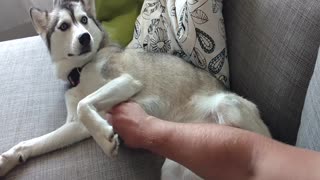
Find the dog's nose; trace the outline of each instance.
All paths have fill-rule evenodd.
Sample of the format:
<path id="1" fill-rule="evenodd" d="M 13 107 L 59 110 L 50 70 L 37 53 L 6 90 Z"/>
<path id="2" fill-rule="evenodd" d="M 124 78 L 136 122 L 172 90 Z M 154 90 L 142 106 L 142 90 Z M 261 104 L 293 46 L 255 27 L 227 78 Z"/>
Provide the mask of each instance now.
<path id="1" fill-rule="evenodd" d="M 78 38 L 81 45 L 84 46 L 85 46 L 89 45 L 90 41 L 90 37 L 89 33 L 85 33 L 83 34 Z"/>

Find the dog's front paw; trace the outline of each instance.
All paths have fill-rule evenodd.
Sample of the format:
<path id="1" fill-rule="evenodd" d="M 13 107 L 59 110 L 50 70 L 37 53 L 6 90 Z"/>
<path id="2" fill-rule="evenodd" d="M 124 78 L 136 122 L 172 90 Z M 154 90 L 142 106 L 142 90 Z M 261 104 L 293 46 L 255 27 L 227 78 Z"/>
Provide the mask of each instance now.
<path id="1" fill-rule="evenodd" d="M 12 169 L 17 165 L 19 164 L 19 159 L 22 159 L 22 157 L 20 157 L 13 152 L 11 152 L 10 150 L 0 155 L 0 177 L 4 176 Z"/>
<path id="2" fill-rule="evenodd" d="M 105 154 L 106 154 L 110 157 L 113 157 L 117 155 L 118 154 L 119 142 L 118 134 L 114 133 L 115 132 L 111 129 L 107 129 L 109 130 L 104 130 L 103 132 L 99 133 L 95 136 L 93 136 L 95 140 L 98 144 L 103 150 Z"/>
<path id="3" fill-rule="evenodd" d="M 0 177 L 4 176 L 12 169 L 19 164 L 24 162 L 27 160 L 29 153 L 29 151 L 27 150 L 25 142 L 20 142 L 20 143 L 16 145 L 7 151 L 0 155 Z"/>

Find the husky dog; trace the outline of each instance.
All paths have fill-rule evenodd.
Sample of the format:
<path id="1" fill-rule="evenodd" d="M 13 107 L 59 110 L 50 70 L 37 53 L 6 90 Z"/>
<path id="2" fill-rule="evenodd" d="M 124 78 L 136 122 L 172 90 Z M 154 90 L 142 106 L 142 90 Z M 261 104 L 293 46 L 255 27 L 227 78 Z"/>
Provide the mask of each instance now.
<path id="1" fill-rule="evenodd" d="M 95 5 L 94 0 L 54 0 L 54 8 L 50 13 L 33 7 L 30 12 L 34 27 L 46 44 L 51 56 L 57 77 L 71 83 L 74 87 L 68 90 L 65 95 L 68 114 L 64 125 L 51 133 L 19 143 L 7 151 L 0 155 L 0 176 L 4 176 L 7 172 L 20 163 L 25 162 L 28 158 L 37 156 L 66 146 L 92 136 L 98 144 L 108 156 L 116 156 L 119 144 L 118 136 L 98 112 L 110 110 L 113 106 L 128 100 L 136 102 L 142 106 L 147 113 L 156 117 L 177 122 L 209 122 L 232 126 L 256 132 L 270 137 L 269 131 L 261 119 L 257 108 L 253 103 L 235 94 L 226 91 L 221 83 L 208 73 L 195 67 L 179 58 L 168 54 L 153 54 L 131 49 L 122 49 L 114 44 L 110 43 L 107 35 L 95 18 Z M 168 159 L 163 166 L 163 180 L 170 176 L 170 172 L 175 168 L 181 168 L 182 166 Z"/>

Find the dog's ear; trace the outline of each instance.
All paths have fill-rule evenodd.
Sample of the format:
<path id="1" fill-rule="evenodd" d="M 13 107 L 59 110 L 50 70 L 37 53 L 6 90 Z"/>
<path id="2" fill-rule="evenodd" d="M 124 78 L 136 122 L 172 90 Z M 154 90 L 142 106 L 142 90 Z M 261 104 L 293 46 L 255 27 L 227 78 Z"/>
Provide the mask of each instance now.
<path id="1" fill-rule="evenodd" d="M 38 34 L 41 34 L 47 31 L 48 23 L 49 19 L 48 17 L 48 13 L 47 11 L 43 11 L 37 8 L 31 8 L 30 10 L 30 14 L 32 21 L 33 25 L 35 29 Z"/>
<path id="2" fill-rule="evenodd" d="M 81 1 L 83 4 L 86 11 L 87 12 L 92 16 L 95 18 L 96 18 L 96 11 L 95 4 L 95 0 L 81 0 Z"/>

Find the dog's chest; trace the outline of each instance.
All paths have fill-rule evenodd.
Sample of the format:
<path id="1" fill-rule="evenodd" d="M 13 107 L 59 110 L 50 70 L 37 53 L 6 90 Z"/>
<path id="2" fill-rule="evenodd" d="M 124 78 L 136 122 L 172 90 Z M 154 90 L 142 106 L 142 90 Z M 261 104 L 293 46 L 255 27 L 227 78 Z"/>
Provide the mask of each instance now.
<path id="1" fill-rule="evenodd" d="M 82 96 L 86 96 L 92 93 L 101 87 L 106 84 L 106 81 L 101 74 L 102 63 L 90 63 L 84 67 L 80 75 L 80 82 L 77 87 L 77 89 L 84 95 Z"/>

